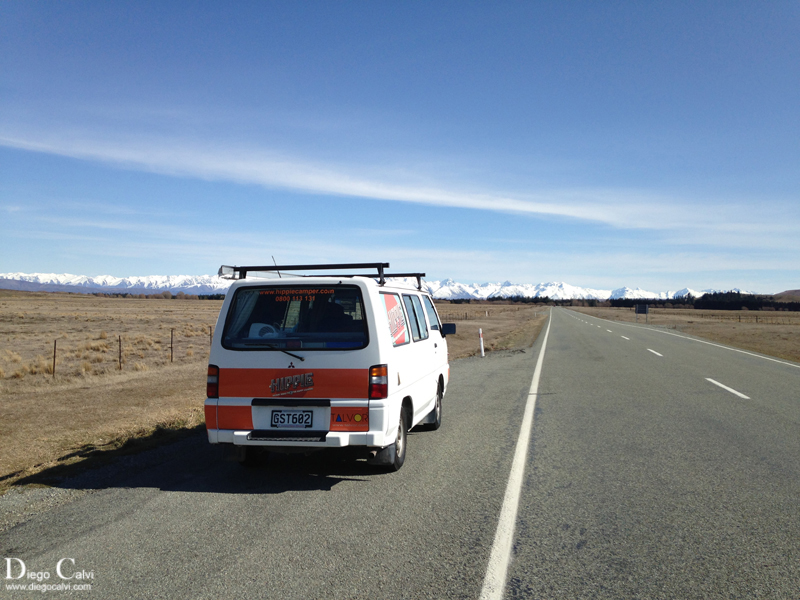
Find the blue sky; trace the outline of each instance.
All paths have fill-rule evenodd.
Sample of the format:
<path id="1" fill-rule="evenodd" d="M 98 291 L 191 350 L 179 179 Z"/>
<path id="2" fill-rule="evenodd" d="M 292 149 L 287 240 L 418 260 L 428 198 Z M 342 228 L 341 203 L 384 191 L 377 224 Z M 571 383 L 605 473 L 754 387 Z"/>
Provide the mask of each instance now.
<path id="1" fill-rule="evenodd" d="M 800 286 L 800 5 L 795 2 L 21 2 L 5 0 L 0 13 L 0 272 L 45 272 L 119 276 L 213 274 L 221 264 L 387 261 L 400 271 L 426 271 L 430 279 L 532 283 L 559 281 L 593 288 L 641 287 L 652 291 L 736 287 L 769 294 Z"/>

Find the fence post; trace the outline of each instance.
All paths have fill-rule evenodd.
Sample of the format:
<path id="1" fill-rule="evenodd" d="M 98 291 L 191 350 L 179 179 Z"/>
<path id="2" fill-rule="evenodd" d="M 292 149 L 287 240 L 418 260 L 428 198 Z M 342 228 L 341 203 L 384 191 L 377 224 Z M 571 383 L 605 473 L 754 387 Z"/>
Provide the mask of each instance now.
<path id="1" fill-rule="evenodd" d="M 119 370 L 122 370 L 122 350 L 121 333 L 119 336 L 119 354 L 118 358 Z"/>
<path id="2" fill-rule="evenodd" d="M 174 332 L 174 328 L 171 328 L 171 332 L 170 353 L 170 361 L 172 364 L 173 360 L 173 352 Z"/>
<path id="3" fill-rule="evenodd" d="M 53 363 L 53 370 L 52 368 L 53 374 L 53 378 L 55 378 L 56 368 L 56 363 L 57 343 L 57 338 L 54 342 Z"/>

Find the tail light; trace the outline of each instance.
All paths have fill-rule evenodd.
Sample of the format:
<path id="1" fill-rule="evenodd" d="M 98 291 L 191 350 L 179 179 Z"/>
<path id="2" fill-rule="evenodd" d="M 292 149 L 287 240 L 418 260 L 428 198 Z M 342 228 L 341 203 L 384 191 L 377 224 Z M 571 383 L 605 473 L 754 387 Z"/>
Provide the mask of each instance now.
<path id="1" fill-rule="evenodd" d="M 369 371 L 369 388 L 368 397 L 371 399 L 383 399 L 388 397 L 388 365 L 377 365 L 371 367 Z"/>
<path id="2" fill-rule="evenodd" d="M 219 368 L 214 365 L 209 365 L 207 373 L 207 398 L 219 398 Z"/>

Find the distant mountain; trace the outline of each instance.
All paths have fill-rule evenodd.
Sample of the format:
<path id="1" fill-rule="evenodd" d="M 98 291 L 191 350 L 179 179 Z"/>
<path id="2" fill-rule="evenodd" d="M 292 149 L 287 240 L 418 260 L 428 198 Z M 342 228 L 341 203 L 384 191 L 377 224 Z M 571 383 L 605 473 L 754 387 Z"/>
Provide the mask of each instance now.
<path id="1" fill-rule="evenodd" d="M 33 291 L 92 293 L 140 293 L 151 294 L 167 291 L 175 293 L 183 292 L 187 294 L 205 295 L 225 293 L 232 282 L 216 276 L 152 276 L 119 278 L 111 276 L 90 277 L 66 274 L 46 274 L 0 273 L 0 288 Z"/>
<path id="2" fill-rule="evenodd" d="M 65 274 L 50 274 L 0 273 L 0 288 L 32 291 L 94 293 L 113 293 L 152 294 L 165 291 L 198 295 L 226 293 L 232 281 L 215 276 L 150 276 L 121 278 L 110 276 L 93 277 Z M 547 297 L 555 300 L 574 299 L 660 299 L 664 300 L 682 298 L 689 294 L 698 297 L 717 290 L 698 291 L 687 288 L 674 292 L 652 292 L 636 288 L 623 287 L 612 290 L 603 290 L 578 287 L 562 282 L 531 284 L 517 284 L 509 281 L 498 283 L 465 284 L 446 279 L 441 281 L 423 282 L 423 286 L 437 299 L 476 299 L 522 297 L 532 298 Z"/>
<path id="3" fill-rule="evenodd" d="M 515 284 L 508 281 L 500 283 L 466 284 L 456 282 L 450 279 L 440 281 L 425 282 L 425 286 L 436 299 L 477 299 L 519 297 L 533 298 L 538 297 L 548 297 L 552 299 L 605 299 L 609 297 L 610 291 L 576 287 L 565 283 Z"/>
<path id="4" fill-rule="evenodd" d="M 656 299 L 665 300 L 683 298 L 690 295 L 696 298 L 702 296 L 707 293 L 713 293 L 715 290 L 696 291 L 688 288 L 684 288 L 676 292 L 664 292 L 656 293 L 643 290 L 640 288 L 631 289 L 631 288 L 624 287 L 612 291 L 608 299 Z"/>
<path id="5" fill-rule="evenodd" d="M 795 302 L 800 301 L 800 289 L 796 290 L 787 290 L 774 295 L 777 300 L 785 302 Z"/>

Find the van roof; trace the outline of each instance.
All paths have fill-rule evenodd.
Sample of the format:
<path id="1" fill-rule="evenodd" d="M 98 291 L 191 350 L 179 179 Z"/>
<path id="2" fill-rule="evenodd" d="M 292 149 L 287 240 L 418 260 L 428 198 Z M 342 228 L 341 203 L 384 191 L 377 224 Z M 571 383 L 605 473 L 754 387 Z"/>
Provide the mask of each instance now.
<path id="1" fill-rule="evenodd" d="M 414 291 L 431 294 L 414 280 L 409 278 L 388 278 L 381 285 L 374 276 L 350 275 L 325 275 L 291 276 L 284 275 L 280 277 L 250 277 L 246 279 L 233 281 L 230 290 L 243 287 L 268 286 L 304 286 L 331 285 L 333 281 L 340 283 L 362 284 L 373 288 L 390 291 Z"/>
<path id="2" fill-rule="evenodd" d="M 384 285 L 387 278 L 401 278 L 405 279 L 412 278 L 416 279 L 418 290 L 422 288 L 421 278 L 425 277 L 425 273 L 388 273 L 384 270 L 390 267 L 390 263 L 341 263 L 343 264 L 307 265 L 237 266 L 222 265 L 219 270 L 219 276 L 226 279 L 239 280 L 246 279 L 249 273 L 277 273 L 280 278 L 282 272 L 293 278 L 316 277 L 331 278 L 358 277 L 378 280 L 379 285 Z M 342 271 L 360 269 L 375 269 L 377 274 L 352 273 L 338 274 L 308 274 L 296 273 L 300 271 Z"/>

